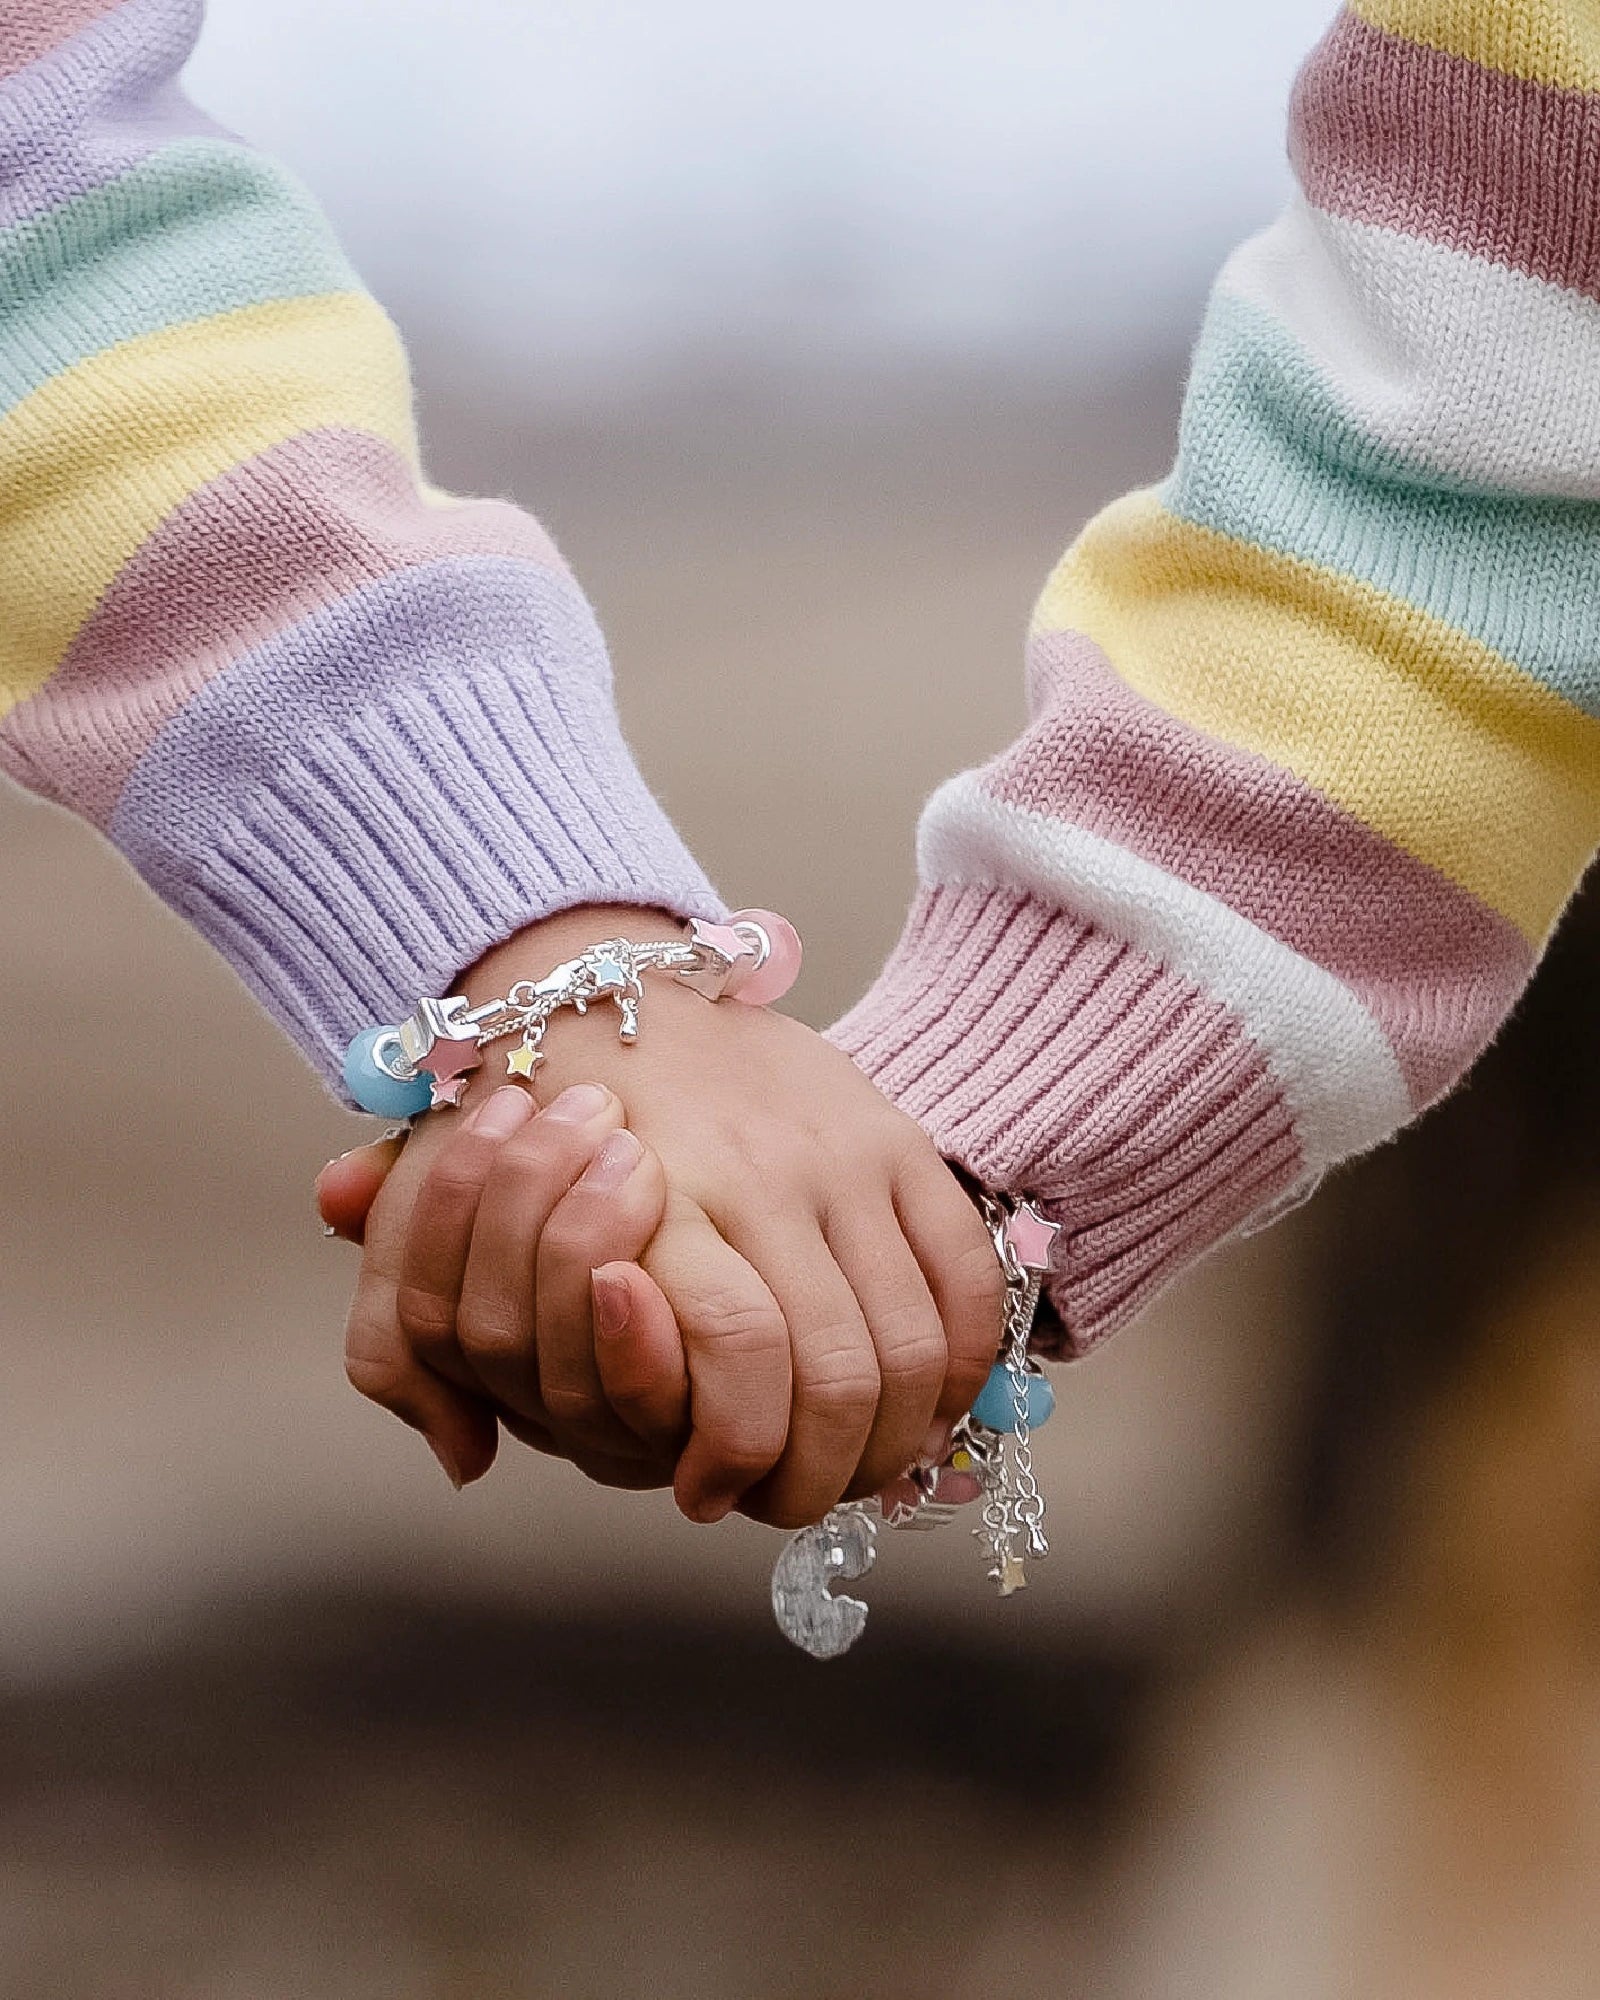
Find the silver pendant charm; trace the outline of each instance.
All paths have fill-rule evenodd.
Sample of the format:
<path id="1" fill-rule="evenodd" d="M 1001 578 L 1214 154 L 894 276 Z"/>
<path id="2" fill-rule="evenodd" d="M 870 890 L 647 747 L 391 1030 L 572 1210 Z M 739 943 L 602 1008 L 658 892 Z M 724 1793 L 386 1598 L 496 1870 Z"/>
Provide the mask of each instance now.
<path id="1" fill-rule="evenodd" d="M 773 1572 L 771 1593 L 775 1619 L 787 1639 L 816 1659 L 831 1659 L 847 1651 L 861 1634 L 868 1619 L 868 1606 L 857 1598 L 832 1594 L 832 1584 L 866 1576 L 875 1559 L 875 1527 L 869 1516 L 856 1505 L 847 1505 L 834 1509 L 822 1522 L 793 1536 L 779 1556 Z"/>
<path id="2" fill-rule="evenodd" d="M 1006 1300 L 998 1360 L 973 1410 L 957 1427 L 941 1463 L 915 1465 L 868 1503 L 846 1503 L 787 1542 L 773 1573 L 771 1603 L 785 1637 L 816 1658 L 834 1658 L 848 1649 L 864 1630 L 869 1607 L 852 1597 L 832 1595 L 832 1584 L 866 1575 L 875 1558 L 874 1521 L 863 1509 L 872 1505 L 889 1528 L 912 1532 L 944 1526 L 967 1507 L 981 1502 L 980 1522 L 971 1531 L 988 1552 L 988 1576 L 1007 1599 L 1028 1586 L 1027 1562 L 1048 1555 L 1044 1499 L 1034 1472 L 1031 1433 L 1049 1418 L 1055 1400 L 1029 1352 L 1034 1325 L 1057 1227 L 1025 1202 L 983 1194 L 978 1198 L 1006 1279 Z"/>

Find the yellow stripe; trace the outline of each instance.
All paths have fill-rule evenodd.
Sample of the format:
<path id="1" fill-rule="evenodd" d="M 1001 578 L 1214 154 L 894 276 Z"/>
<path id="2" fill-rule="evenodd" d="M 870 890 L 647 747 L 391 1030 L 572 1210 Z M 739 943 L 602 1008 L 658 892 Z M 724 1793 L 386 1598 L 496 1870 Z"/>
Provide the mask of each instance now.
<path id="1" fill-rule="evenodd" d="M 1037 608 L 1036 630 L 1079 630 L 1100 644 L 1130 686 L 1179 720 L 1268 758 L 1506 916 L 1538 947 L 1547 937 L 1600 839 L 1600 725 L 1497 654 L 1404 602 L 1340 574 L 1256 548 L 1171 517 L 1150 492 L 1118 502 L 1092 524 L 1055 572 Z"/>
<path id="2" fill-rule="evenodd" d="M 1349 0 L 1351 12 L 1374 26 L 1417 43 L 1472 60 L 1488 68 L 1537 83 L 1600 92 L 1600 9 L 1593 0 Z"/>
<path id="3" fill-rule="evenodd" d="M 124 564 L 176 507 L 231 468 L 307 430 L 336 425 L 371 431 L 415 458 L 409 383 L 403 351 L 387 317 L 364 293 L 340 293 L 268 304 L 193 322 L 106 351 L 52 379 L 0 419 L 0 715 L 43 684 Z"/>

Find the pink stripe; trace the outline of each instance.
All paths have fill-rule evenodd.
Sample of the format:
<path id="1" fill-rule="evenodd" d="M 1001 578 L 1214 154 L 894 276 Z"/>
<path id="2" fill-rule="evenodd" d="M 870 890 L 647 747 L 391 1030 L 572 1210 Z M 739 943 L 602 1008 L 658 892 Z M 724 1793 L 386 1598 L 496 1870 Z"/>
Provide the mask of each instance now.
<path id="1" fill-rule="evenodd" d="M 73 38 L 94 22 L 113 12 L 122 0 L 6 0 L 0 15 L 0 78 L 18 73 Z"/>
<path id="2" fill-rule="evenodd" d="M 175 511 L 129 563 L 86 624 L 51 681 L 0 722 L 0 768 L 106 828 L 128 775 L 164 727 L 234 659 L 349 593 L 401 568 L 461 555 L 506 555 L 562 568 L 561 559 L 538 523 L 508 504 L 481 502 L 446 510 L 426 508 L 417 496 L 412 469 L 391 446 L 363 432 L 328 430 L 297 438 L 228 473 Z"/>
<path id="3" fill-rule="evenodd" d="M 1523 81 L 1395 36 L 1345 14 L 1313 54 L 1296 87 L 1291 129 L 1291 154 L 1310 201 L 1331 212 L 1433 240 L 1600 299 L 1600 96 Z"/>
<path id="4" fill-rule="evenodd" d="M 1418 1109 L 1447 1089 L 1492 1037 L 1532 970 L 1532 955 L 1520 932 L 1476 899 L 1265 759 L 1192 729 L 1129 689 L 1100 648 L 1080 635 L 1062 632 L 1034 640 L 1030 658 L 1037 722 L 985 777 L 986 788 L 1002 800 L 1083 827 L 1217 898 L 1348 985 L 1385 1029 Z"/>

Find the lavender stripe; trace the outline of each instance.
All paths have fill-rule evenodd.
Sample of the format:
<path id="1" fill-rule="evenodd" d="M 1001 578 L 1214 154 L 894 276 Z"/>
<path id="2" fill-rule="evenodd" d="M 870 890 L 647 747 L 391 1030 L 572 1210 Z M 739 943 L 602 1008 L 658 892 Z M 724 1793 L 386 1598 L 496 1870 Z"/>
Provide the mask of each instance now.
<path id="1" fill-rule="evenodd" d="M 202 18 L 198 0 L 127 0 L 121 5 L 36 62 L 0 82 L 0 228 L 13 226 L 107 183 L 174 138 L 231 136 L 186 100 L 175 80 L 192 48 Z"/>
<path id="2" fill-rule="evenodd" d="M 501 502 L 482 502 L 431 510 L 418 501 L 411 465 L 393 446 L 366 433 L 329 429 L 302 434 L 236 467 L 177 508 L 122 570 L 48 682 L 0 721 L 0 766 L 105 828 L 127 777 L 164 727 L 228 664 L 337 599 L 389 573 L 461 555 L 496 555 L 560 568 L 560 559 L 536 520 Z"/>
<path id="3" fill-rule="evenodd" d="M 567 742 L 541 671 L 542 662 L 559 660 L 573 686 L 601 696 L 584 704 L 590 727 L 604 712 L 606 662 L 602 638 L 585 601 L 570 579 L 518 559 L 460 556 L 384 576 L 277 633 L 217 673 L 162 730 L 130 774 L 110 826 L 111 837 L 136 859 L 171 834 L 181 848 L 208 843 L 216 829 L 202 824 L 217 809 L 230 819 L 244 794 L 270 784 L 284 760 L 303 758 L 364 714 L 387 704 L 422 723 L 427 714 L 403 698 L 457 681 L 469 687 L 480 665 L 498 663 L 516 680 L 520 671 L 546 741 Z M 195 771 L 225 771 L 226 779 L 194 802 L 200 819 L 188 828 L 174 826 L 165 787 L 177 778 L 190 785 Z M 473 730 L 468 750 L 482 753 L 481 731 Z"/>
<path id="4" fill-rule="evenodd" d="M 381 579 L 273 637 L 223 670 L 163 729 L 129 777 L 110 834 L 159 895 L 216 941 L 273 1011 L 331 1075 L 344 1042 L 365 1019 L 387 1018 L 523 925 L 568 903 L 613 900 L 659 903 L 684 912 L 714 912 L 717 901 L 639 778 L 615 722 L 604 646 L 586 603 L 568 576 L 528 561 L 459 556 Z M 579 814 L 570 786 L 591 808 Z"/>

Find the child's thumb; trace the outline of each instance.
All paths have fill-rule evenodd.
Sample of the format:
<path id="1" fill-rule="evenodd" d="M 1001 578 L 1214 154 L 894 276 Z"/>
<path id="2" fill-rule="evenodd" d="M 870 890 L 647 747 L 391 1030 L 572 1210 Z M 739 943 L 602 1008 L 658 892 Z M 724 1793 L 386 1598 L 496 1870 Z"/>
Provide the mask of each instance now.
<path id="1" fill-rule="evenodd" d="M 315 1187 L 318 1209 L 325 1227 L 333 1234 L 359 1245 L 363 1240 L 369 1211 L 405 1145 L 404 1137 L 362 1145 L 328 1163 L 317 1177 Z"/>

